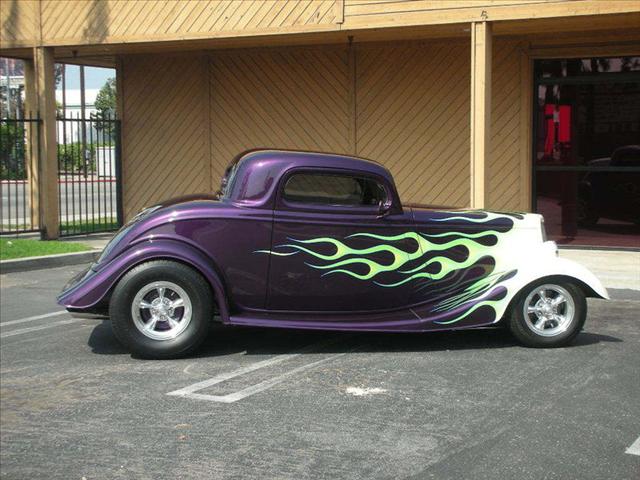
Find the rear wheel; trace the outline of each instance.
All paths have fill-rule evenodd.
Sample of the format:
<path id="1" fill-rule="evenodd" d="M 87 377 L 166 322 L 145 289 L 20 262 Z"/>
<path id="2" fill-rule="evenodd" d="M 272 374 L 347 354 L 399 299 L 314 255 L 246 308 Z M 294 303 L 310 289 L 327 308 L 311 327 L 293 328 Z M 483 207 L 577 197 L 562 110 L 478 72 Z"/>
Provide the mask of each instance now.
<path id="1" fill-rule="evenodd" d="M 212 293 L 207 281 L 196 271 L 186 265 L 170 261 L 160 260 L 143 263 L 129 271 L 117 284 L 110 301 L 110 314 L 114 335 L 133 353 L 141 357 L 163 359 L 183 356 L 195 350 L 205 338 L 211 323 L 213 312 Z"/>
<path id="2" fill-rule="evenodd" d="M 512 332 L 519 341 L 528 346 L 535 347 L 558 347 L 567 345 L 575 338 L 582 328 L 585 322 L 587 309 L 585 296 L 582 290 L 576 285 L 569 282 L 550 280 L 541 280 L 526 287 L 519 293 L 511 313 L 509 325 Z"/>

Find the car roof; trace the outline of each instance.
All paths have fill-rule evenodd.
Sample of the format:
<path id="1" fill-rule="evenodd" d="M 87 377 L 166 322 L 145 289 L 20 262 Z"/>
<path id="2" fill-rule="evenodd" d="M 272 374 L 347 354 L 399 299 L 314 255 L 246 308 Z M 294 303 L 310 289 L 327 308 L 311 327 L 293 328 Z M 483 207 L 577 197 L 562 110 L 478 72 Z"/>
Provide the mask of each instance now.
<path id="1" fill-rule="evenodd" d="M 375 161 L 354 156 L 331 153 L 296 150 L 272 149 L 258 149 L 243 153 L 239 157 L 239 161 L 243 163 L 256 163 L 268 160 L 277 160 L 281 161 L 286 170 L 296 167 L 303 167 L 336 168 L 355 170 L 387 177 L 391 176 L 388 170 L 383 166 Z"/>
<path id="2" fill-rule="evenodd" d="M 225 196 L 232 201 L 245 204 L 264 205 L 273 197 L 274 188 L 280 178 L 292 169 L 301 168 L 334 169 L 350 170 L 368 175 L 376 175 L 386 180 L 390 185 L 394 185 L 392 176 L 386 168 L 373 161 L 352 156 L 318 152 L 271 149 L 260 149 L 246 152 L 237 156 L 228 167 L 229 183 Z"/>

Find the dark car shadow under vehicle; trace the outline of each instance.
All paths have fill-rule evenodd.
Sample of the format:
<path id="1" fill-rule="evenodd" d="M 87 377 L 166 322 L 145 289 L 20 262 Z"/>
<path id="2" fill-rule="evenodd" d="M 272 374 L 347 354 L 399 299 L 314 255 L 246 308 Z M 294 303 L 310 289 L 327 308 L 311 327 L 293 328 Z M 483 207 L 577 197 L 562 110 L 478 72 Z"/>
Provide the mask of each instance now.
<path id="1" fill-rule="evenodd" d="M 196 353 L 188 358 L 205 358 L 229 355 L 244 352 L 248 355 L 275 355 L 293 353 L 317 344 L 318 348 L 307 352 L 339 353 L 351 351 L 355 353 L 402 352 L 432 352 L 450 350 L 473 350 L 521 347 L 507 329 L 494 328 L 422 333 L 363 333 L 335 332 L 308 330 L 297 330 L 225 326 L 216 324 Z M 104 320 L 93 329 L 87 341 L 93 353 L 107 355 L 117 355 L 129 353 L 117 340 L 112 332 L 109 320 Z M 568 348 L 586 346 L 604 342 L 623 342 L 618 338 L 597 333 L 581 332 Z"/>

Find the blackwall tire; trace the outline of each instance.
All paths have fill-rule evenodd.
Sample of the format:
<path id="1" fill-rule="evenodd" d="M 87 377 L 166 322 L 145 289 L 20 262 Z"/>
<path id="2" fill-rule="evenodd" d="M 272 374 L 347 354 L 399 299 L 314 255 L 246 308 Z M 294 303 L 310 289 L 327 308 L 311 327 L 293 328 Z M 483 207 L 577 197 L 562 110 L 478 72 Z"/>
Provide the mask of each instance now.
<path id="1" fill-rule="evenodd" d="M 164 260 L 157 260 L 144 263 L 135 267 L 124 275 L 115 288 L 111 297 L 109 310 L 113 332 L 120 342 L 138 357 L 153 359 L 168 359 L 186 356 L 198 348 L 208 333 L 213 317 L 213 295 L 209 284 L 197 271 L 181 263 Z"/>
<path id="2" fill-rule="evenodd" d="M 521 343 L 529 347 L 544 348 L 561 347 L 570 344 L 583 328 L 586 319 L 587 307 L 585 295 L 581 288 L 575 284 L 564 280 L 548 279 L 542 279 L 528 285 L 520 291 L 513 306 L 509 320 L 509 326 L 512 333 Z"/>

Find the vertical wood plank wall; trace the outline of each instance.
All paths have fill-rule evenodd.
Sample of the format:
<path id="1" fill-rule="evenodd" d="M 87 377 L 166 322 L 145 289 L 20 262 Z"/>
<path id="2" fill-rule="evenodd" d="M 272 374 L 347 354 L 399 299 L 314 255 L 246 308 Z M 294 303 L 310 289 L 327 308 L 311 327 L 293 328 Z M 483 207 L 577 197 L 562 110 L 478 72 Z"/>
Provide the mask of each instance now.
<path id="1" fill-rule="evenodd" d="M 388 44 L 363 44 L 355 46 L 355 65 L 350 65 L 348 46 L 330 46 L 289 49 L 237 50 L 190 57 L 136 56 L 125 57 L 123 72 L 124 95 L 123 146 L 126 218 L 145 206 L 174 195 L 216 191 L 227 163 L 238 153 L 251 148 L 274 147 L 352 153 L 379 161 L 392 170 L 403 201 L 464 207 L 469 205 L 470 54 L 468 41 L 434 43 L 423 41 Z M 516 42 L 496 39 L 493 50 L 492 149 L 490 168 L 490 208 L 523 210 L 520 188 L 523 155 L 520 138 L 521 106 L 520 51 Z M 349 93 L 355 84 L 355 102 Z"/>

